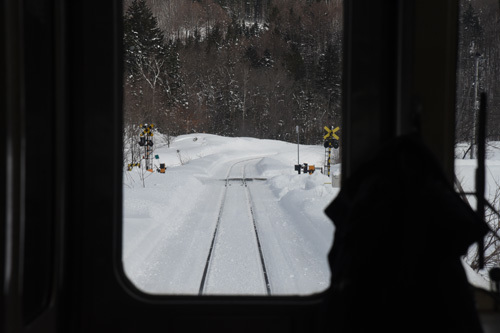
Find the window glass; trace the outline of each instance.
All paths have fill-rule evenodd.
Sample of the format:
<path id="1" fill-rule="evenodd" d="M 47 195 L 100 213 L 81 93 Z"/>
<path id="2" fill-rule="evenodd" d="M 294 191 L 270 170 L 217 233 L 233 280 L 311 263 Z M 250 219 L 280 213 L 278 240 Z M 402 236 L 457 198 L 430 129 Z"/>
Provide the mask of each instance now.
<path id="1" fill-rule="evenodd" d="M 477 121 L 477 114 L 479 107 L 480 94 L 485 93 L 487 102 L 486 155 L 486 188 L 485 195 L 492 208 L 488 207 L 485 212 L 485 219 L 492 229 L 498 233 L 500 229 L 498 212 L 500 208 L 500 98 L 498 94 L 500 87 L 498 80 L 500 76 L 500 13 L 498 1 L 480 0 L 460 0 L 459 41 L 457 69 L 456 133 L 455 152 L 455 169 L 457 190 L 464 193 L 463 197 L 474 209 L 476 205 L 475 196 L 470 194 L 475 192 L 475 173 L 477 166 L 477 149 L 476 138 L 478 126 Z M 500 265 L 500 243 L 490 232 L 485 239 L 485 269 L 480 270 L 479 265 L 476 246 L 471 247 L 469 254 L 464 258 L 465 266 L 470 281 L 477 286 L 489 289 L 490 285 L 488 274 L 489 269 Z"/>
<path id="2" fill-rule="evenodd" d="M 330 273 L 327 256 L 333 241 L 333 224 L 322 211 L 338 193 L 340 182 L 339 152 L 341 103 L 342 1 L 231 0 L 129 0 L 124 2 L 124 82 L 123 177 L 124 211 L 122 260 L 127 277 L 143 292 L 155 294 L 218 295 L 308 295 L 324 291 L 329 287 Z"/>

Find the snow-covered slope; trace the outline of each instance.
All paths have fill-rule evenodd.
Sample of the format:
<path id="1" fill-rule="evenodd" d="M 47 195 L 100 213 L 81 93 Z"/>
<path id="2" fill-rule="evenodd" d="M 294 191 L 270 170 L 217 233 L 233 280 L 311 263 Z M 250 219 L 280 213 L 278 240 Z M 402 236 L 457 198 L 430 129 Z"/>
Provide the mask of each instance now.
<path id="1" fill-rule="evenodd" d="M 252 222 L 258 230 L 263 260 L 267 270 L 271 295 L 307 295 L 323 291 L 328 287 L 330 276 L 327 256 L 333 242 L 334 226 L 323 213 L 324 209 L 335 197 L 339 189 L 332 187 L 328 178 L 320 173 L 298 175 L 293 167 L 297 162 L 297 145 L 283 142 L 250 138 L 229 138 L 206 134 L 191 134 L 176 137 L 169 147 L 156 135 L 155 153 L 160 157 L 154 164 L 167 163 L 166 174 L 144 172 L 136 168 L 129 172 L 124 170 L 124 207 L 123 262 L 128 277 L 140 289 L 148 293 L 173 294 L 199 294 L 200 290 L 209 294 L 266 294 L 264 275 L 256 271 L 260 262 Z M 487 198 L 493 202 L 500 183 L 500 143 L 491 143 L 488 150 L 487 171 Z M 457 159 L 455 165 L 456 174 L 466 192 L 473 191 L 476 161 Z M 300 148 L 300 163 L 315 164 L 318 168 L 324 164 L 324 148 L 320 146 L 302 146 Z M 465 264 L 469 280 L 478 287 L 489 288 L 486 271 L 476 273 Z M 213 245 L 212 262 L 207 265 L 207 258 Z M 214 231 L 219 222 L 219 234 L 213 242 Z M 339 173 L 339 165 L 334 165 L 332 173 Z M 474 197 L 469 197 L 471 204 L 475 205 Z M 205 286 L 200 285 L 202 280 L 207 281 Z"/>
<path id="2" fill-rule="evenodd" d="M 264 294 L 266 289 L 250 288 L 254 282 L 255 269 L 245 267 L 260 260 L 256 251 L 243 243 L 256 237 L 239 232 L 246 228 L 253 231 L 252 216 L 258 230 L 271 291 L 275 295 L 304 295 L 324 291 L 329 285 L 330 274 L 327 258 L 333 239 L 333 224 L 322 212 L 339 191 L 333 188 L 328 177 L 318 172 L 311 175 L 295 173 L 293 165 L 297 163 L 297 145 L 278 141 L 243 138 L 229 138 L 206 134 L 192 134 L 176 137 L 170 146 L 156 147 L 155 154 L 160 156 L 154 163 L 167 163 L 166 174 L 143 172 L 139 169 L 124 173 L 124 209 L 123 260 L 126 273 L 132 282 L 143 291 L 153 293 L 198 294 L 206 265 L 208 271 L 206 293 L 227 294 Z M 207 266 L 207 258 L 223 200 L 227 177 L 255 179 L 244 182 L 236 180 L 227 185 L 233 186 L 226 196 L 223 215 L 232 217 L 223 217 L 213 252 L 213 263 Z M 315 164 L 318 168 L 324 164 L 324 148 L 320 146 L 304 146 L 300 146 L 300 163 Z M 248 188 L 247 194 L 238 190 L 243 184 Z M 241 227 L 234 227 L 231 221 L 239 221 Z M 251 204 L 244 202 L 247 197 L 251 197 Z M 144 174 L 144 187 L 141 178 Z"/>

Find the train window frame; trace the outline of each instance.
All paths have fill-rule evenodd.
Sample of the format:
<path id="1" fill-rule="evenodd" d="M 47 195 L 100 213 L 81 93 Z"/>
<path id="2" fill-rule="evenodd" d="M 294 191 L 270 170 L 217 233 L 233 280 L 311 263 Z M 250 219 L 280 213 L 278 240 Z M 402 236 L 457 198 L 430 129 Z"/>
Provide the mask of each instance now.
<path id="1" fill-rule="evenodd" d="M 112 198 L 113 206 L 113 264 L 114 273 L 125 290 L 136 298 L 155 303 L 163 303 L 167 304 L 180 301 L 209 304 L 214 301 L 219 302 L 249 304 L 278 304 L 317 303 L 325 299 L 329 293 L 329 289 L 319 294 L 308 296 L 279 296 L 265 297 L 240 295 L 230 296 L 206 296 L 202 297 L 185 295 L 152 295 L 142 292 L 129 282 L 123 269 L 121 253 L 123 227 L 122 222 L 121 191 L 122 177 L 121 173 L 113 173 L 113 193 L 118 194 Z M 108 76 L 102 83 L 91 81 L 92 85 L 108 83 L 112 86 L 112 101 L 108 101 L 113 111 L 111 117 L 105 121 L 96 121 L 92 127 L 99 132 L 107 132 L 111 123 L 113 128 L 112 146 L 121 148 L 121 121 L 122 103 L 121 97 L 122 91 L 121 32 L 122 12 L 121 1 L 115 0 L 112 5 L 113 27 L 111 35 L 106 36 L 108 43 L 112 42 L 113 48 L 112 57 L 98 68 Z M 343 123 L 345 138 L 342 142 L 344 153 L 342 157 L 343 170 L 342 175 L 348 177 L 351 171 L 356 168 L 359 161 L 353 161 L 351 154 L 352 150 L 361 151 L 383 144 L 387 139 L 397 134 L 395 129 L 385 130 L 386 122 L 377 121 L 378 126 L 371 121 L 365 122 L 369 127 L 368 133 L 374 133 L 375 141 L 371 138 L 362 142 L 357 139 L 358 148 L 353 148 L 355 133 L 350 131 L 352 126 L 353 110 L 360 111 L 360 105 L 352 105 L 351 101 L 354 93 L 352 89 L 353 81 L 359 84 L 361 70 L 357 69 L 354 73 L 350 67 L 351 73 L 344 73 L 346 91 L 343 95 L 344 111 Z M 391 48 L 384 50 L 380 48 L 381 53 L 377 59 L 395 75 L 398 69 L 383 57 L 387 55 L 389 59 L 397 58 L 398 50 Z M 377 105 L 393 105 L 393 96 L 383 90 L 379 90 Z M 377 7 L 374 3 L 374 7 L 382 17 L 389 17 L 395 11 L 388 5 Z M 343 16 L 348 23 L 349 13 L 353 10 L 359 10 L 359 4 L 351 0 L 343 9 L 348 12 Z M 348 69 L 351 63 L 352 45 L 344 44 L 344 58 Z M 87 147 L 102 140 L 89 133 L 85 133 L 81 137 L 87 140 Z M 392 107 L 388 111 L 380 107 L 378 112 L 382 120 L 392 116 L 396 112 Z M 83 169 L 90 169 L 93 162 L 78 158 L 75 165 L 83 165 Z M 121 163 L 121 152 L 115 151 L 112 165 L 116 167 Z M 82 32 L 82 28 L 74 28 L 88 38 L 97 28 Z M 103 96 L 86 96 L 86 102 L 97 99 L 103 98 Z M 381 69 L 377 68 L 369 74 L 376 78 Z M 392 86 L 391 81 L 393 76 L 385 76 L 387 85 Z M 74 105 L 76 110 L 80 110 L 85 103 L 78 105 L 79 100 Z M 359 53 L 367 45 L 362 45 L 354 50 Z M 98 119 L 102 116 L 93 111 L 92 117 Z M 364 85 L 360 88 L 365 89 L 367 84 L 374 84 L 364 80 Z M 95 177 L 105 183 L 102 175 Z M 361 42 L 371 45 L 366 39 Z M 347 36 L 343 41 L 350 43 Z M 399 22 L 393 19 L 391 25 Z M 104 154 L 98 160 L 107 158 Z M 395 26 L 383 26 L 383 28 L 390 28 Z M 359 131 L 365 128 L 358 126 Z M 92 86 L 92 91 L 98 91 Z M 75 88 L 80 89 L 79 83 Z M 384 38 L 380 33 L 379 38 Z M 80 126 L 75 123 L 75 128 Z M 373 119 L 373 114 L 369 117 Z M 82 73 L 81 69 L 77 72 Z"/>
<path id="2" fill-rule="evenodd" d="M 57 106 L 55 120 L 46 129 L 57 133 L 55 156 L 58 175 L 55 188 L 50 191 L 56 200 L 53 204 L 57 226 L 53 231 L 55 247 L 53 254 L 54 265 L 48 310 L 43 313 L 30 328 L 56 327 L 63 331 L 152 331 L 165 326 L 184 331 L 209 325 L 230 329 L 232 325 L 244 323 L 247 331 L 261 329 L 265 321 L 273 331 L 306 331 L 328 325 L 325 321 L 327 303 L 332 293 L 331 288 L 320 294 L 300 297 L 217 296 L 150 295 L 137 290 L 124 274 L 122 262 L 122 150 L 121 49 L 122 0 L 114 0 L 105 2 L 77 0 L 67 3 L 62 0 L 52 0 L 41 4 L 57 13 L 57 22 L 43 22 L 55 36 L 53 63 L 56 83 L 51 88 Z M 343 150 L 343 178 L 362 162 L 359 153 L 381 145 L 386 138 L 398 134 L 394 128 L 386 130 L 383 122 L 370 123 L 371 114 L 364 123 L 356 122 L 363 117 L 359 98 L 374 96 L 368 88 L 380 86 L 405 75 L 384 58 L 385 51 L 390 60 L 396 58 L 408 65 L 413 59 L 399 58 L 393 54 L 406 54 L 405 48 L 365 49 L 371 42 L 354 34 L 362 33 L 363 20 L 381 22 L 395 13 L 384 0 L 370 1 L 377 15 L 363 7 L 367 3 L 346 0 L 344 8 L 344 61 L 344 84 Z M 453 8 L 446 10 L 450 3 L 419 2 L 409 12 L 431 13 L 441 20 L 439 14 L 447 13 L 438 33 L 452 42 L 444 45 L 441 38 L 432 39 L 437 44 L 430 55 L 419 53 L 412 69 L 426 69 L 415 74 L 417 83 L 425 83 L 426 73 L 434 71 L 448 77 L 453 57 Z M 432 109 L 425 114 L 424 138 L 442 159 L 442 163 L 448 172 L 447 154 L 452 152 L 453 141 L 447 128 L 453 116 L 447 113 L 432 115 Z M 351 66 L 353 62 L 363 63 L 360 53 L 375 54 L 378 63 L 388 67 L 387 78 L 379 82 L 380 72 L 368 72 L 371 84 L 360 85 L 364 68 Z M 375 90 L 377 106 L 387 105 L 389 110 L 377 109 L 384 118 L 396 115 L 403 125 L 405 121 L 391 91 Z M 431 90 L 439 90 L 442 80 L 432 86 L 416 86 L 415 91 L 425 97 L 437 98 L 445 108 L 454 103 L 454 83 L 446 82 L 445 96 L 435 96 Z M 10 129 L 4 135 L 9 141 L 7 148 L 20 147 L 24 133 Z M 10 312 L 17 316 L 22 311 L 16 291 L 9 290 Z M 17 181 L 28 168 L 21 158 L 8 166 L 20 166 L 21 171 L 15 174 Z M 16 130 L 22 127 L 17 118 L 0 124 L 3 130 L 14 124 Z M 419 31 L 416 39 L 423 47 L 421 53 L 430 49 L 422 37 L 426 34 Z M 14 113 L 24 109 L 18 104 L 8 108 L 9 115 L 24 116 Z M 23 323 L 15 316 L 8 318 L 13 327 L 23 327 Z M 17 270 L 23 260 L 15 252 L 9 259 L 15 260 Z M 16 70 L 22 69 L 22 57 L 15 57 Z M 353 140 L 365 128 L 368 132 L 361 141 Z M 22 192 L 21 184 L 15 183 L 10 193 Z M 17 44 L 7 45 L 8 51 L 18 51 Z M 19 83 L 13 75 L 6 79 L 7 83 Z M 13 246 L 25 246 L 17 239 L 12 239 Z M 14 174 L 2 166 L 1 170 L 4 175 Z M 426 6 L 438 6 L 437 11 L 427 10 Z M 17 1 L 7 1 L 11 7 L 18 6 Z M 393 17 L 392 28 L 401 23 Z M 21 208 L 5 205 L 7 209 L 15 208 L 22 215 Z M 387 42 L 382 33 L 374 37 Z M 22 198 L 18 196 L 13 204 L 19 204 Z M 8 90 L 17 92 L 20 85 Z M 433 26 L 420 20 L 418 24 Z M 2 148 L 3 156 L 8 153 Z"/>

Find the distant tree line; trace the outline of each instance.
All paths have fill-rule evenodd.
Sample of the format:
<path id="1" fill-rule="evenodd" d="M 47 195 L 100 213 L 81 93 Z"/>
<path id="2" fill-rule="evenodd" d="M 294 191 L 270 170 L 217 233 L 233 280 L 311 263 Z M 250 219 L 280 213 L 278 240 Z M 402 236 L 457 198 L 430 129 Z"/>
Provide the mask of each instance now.
<path id="1" fill-rule="evenodd" d="M 188 0 L 127 0 L 124 9 L 124 54 L 125 62 L 124 85 L 125 132 L 132 134 L 140 123 L 154 123 L 160 132 L 171 136 L 194 132 L 203 132 L 227 136 L 244 136 L 291 141 L 296 140 L 295 127 L 300 126 L 302 143 L 315 144 L 322 142 L 323 126 L 339 125 L 341 96 L 342 0 Z"/>
<path id="2" fill-rule="evenodd" d="M 487 140 L 500 140 L 500 22 L 500 9 L 498 0 L 460 0 L 460 15 L 457 72 L 456 131 L 456 142 L 472 142 L 473 128 L 478 125 L 474 119 L 474 110 L 478 105 L 474 103 L 479 100 L 480 93 L 484 91 L 487 95 L 488 112 L 487 133 Z M 468 157 L 467 154 L 458 157 Z"/>

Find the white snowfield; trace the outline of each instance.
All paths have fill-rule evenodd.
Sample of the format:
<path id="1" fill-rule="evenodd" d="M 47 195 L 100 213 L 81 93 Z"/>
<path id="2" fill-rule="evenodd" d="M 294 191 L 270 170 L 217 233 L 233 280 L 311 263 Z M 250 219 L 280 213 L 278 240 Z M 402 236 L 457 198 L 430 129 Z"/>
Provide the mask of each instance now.
<path id="1" fill-rule="evenodd" d="M 485 198 L 498 210 L 500 206 L 499 198 L 500 192 L 500 142 L 492 142 L 487 142 L 486 157 L 486 168 L 485 173 L 486 179 Z M 458 157 L 455 161 L 455 173 L 458 181 L 460 182 L 464 192 L 474 192 L 475 188 L 475 174 L 477 167 L 477 160 L 468 158 L 462 159 L 469 144 L 459 144 L 456 148 L 456 156 Z M 469 250 L 469 254 L 464 259 L 464 266 L 470 283 L 476 286 L 486 289 L 491 289 L 488 274 L 488 269 L 492 267 L 475 272 L 467 263 L 471 263 L 477 253 L 475 244 Z M 476 205 L 476 201 L 474 196 L 467 196 L 470 205 L 475 209 Z M 495 248 L 491 247 L 486 250 L 486 255 Z"/>
<path id="2" fill-rule="evenodd" d="M 124 208 L 123 263 L 128 278 L 142 291 L 155 294 L 218 295 L 308 295 L 321 292 L 329 287 L 330 273 L 327 256 L 333 242 L 334 226 L 323 211 L 338 193 L 338 188 L 333 188 L 328 177 L 320 173 L 298 175 L 294 168 L 297 161 L 297 145 L 278 141 L 243 138 L 229 138 L 206 134 L 192 134 L 175 137 L 169 148 L 155 137 L 155 152 L 159 157 L 154 164 L 167 163 L 166 174 L 145 172 L 145 188 L 141 179 L 142 170 L 136 168 L 124 174 Z M 314 164 L 317 168 L 323 166 L 325 149 L 321 146 L 300 146 L 300 163 Z M 338 173 L 339 165 L 332 167 L 332 173 Z"/>
<path id="3" fill-rule="evenodd" d="M 297 145 L 278 141 L 243 138 L 229 138 L 206 134 L 193 134 L 176 137 L 169 148 L 162 142 L 161 136 L 155 136 L 155 152 L 159 157 L 154 164 L 167 163 L 166 174 L 145 172 L 145 188 L 141 179 L 142 170 L 124 171 L 124 189 L 123 265 L 128 278 L 142 291 L 154 294 L 217 295 L 309 295 L 327 290 L 330 282 L 330 271 L 327 256 L 333 242 L 334 226 L 323 212 L 340 190 L 331 186 L 328 177 L 320 173 L 298 175 L 293 167 L 297 162 Z M 487 159 L 487 178 L 486 197 L 493 203 L 500 181 L 500 143 L 490 143 Z M 457 159 L 455 165 L 456 176 L 467 193 L 474 190 L 474 171 L 477 164 L 475 160 Z M 300 163 L 315 164 L 318 168 L 324 164 L 324 148 L 320 146 L 308 146 L 300 145 Z M 469 257 L 463 260 L 470 283 L 489 290 L 487 271 L 474 272 L 467 264 L 475 253 L 473 245 Z M 339 164 L 332 167 L 332 174 L 339 174 Z M 475 206 L 474 198 L 470 197 L 471 206 Z M 458 145 L 457 154 L 463 156 Z"/>

